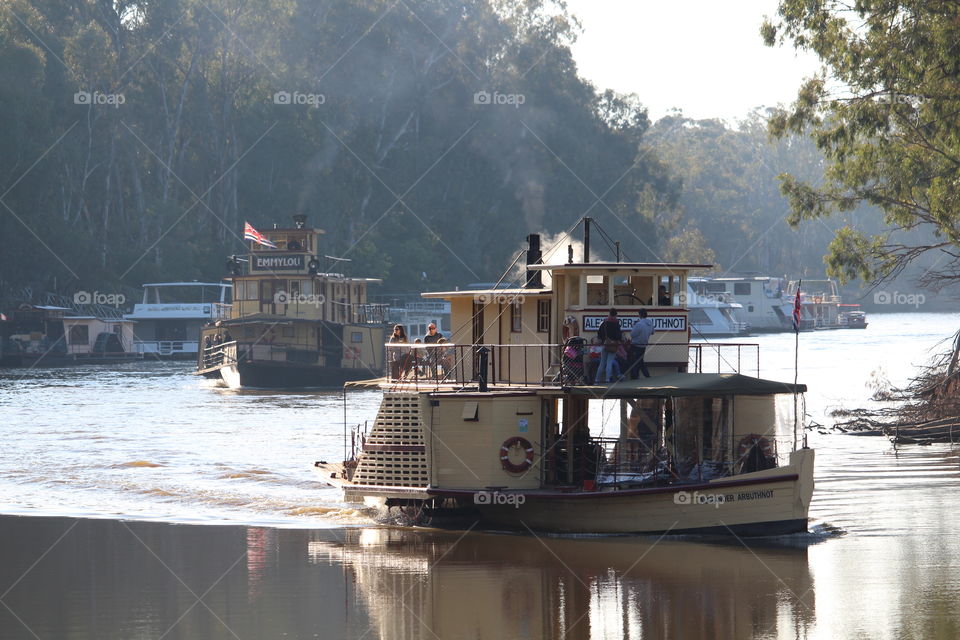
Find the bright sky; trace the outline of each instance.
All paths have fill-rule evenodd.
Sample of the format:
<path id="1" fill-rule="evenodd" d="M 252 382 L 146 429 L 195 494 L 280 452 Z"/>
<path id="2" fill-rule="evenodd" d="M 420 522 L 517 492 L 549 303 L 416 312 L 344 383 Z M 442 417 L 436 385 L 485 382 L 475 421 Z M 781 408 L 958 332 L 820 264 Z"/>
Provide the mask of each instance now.
<path id="1" fill-rule="evenodd" d="M 803 78 L 812 75 L 819 67 L 815 56 L 808 54 L 799 57 L 791 47 L 769 48 L 763 45 L 759 32 L 764 15 L 775 16 L 778 0 L 568 0 L 568 9 L 581 20 L 583 31 L 572 49 L 581 75 L 602 89 L 610 88 L 621 93 L 636 93 L 654 121 L 676 106 L 685 116 L 696 119 L 718 117 L 733 121 L 746 115 L 752 108 L 792 102 Z"/>

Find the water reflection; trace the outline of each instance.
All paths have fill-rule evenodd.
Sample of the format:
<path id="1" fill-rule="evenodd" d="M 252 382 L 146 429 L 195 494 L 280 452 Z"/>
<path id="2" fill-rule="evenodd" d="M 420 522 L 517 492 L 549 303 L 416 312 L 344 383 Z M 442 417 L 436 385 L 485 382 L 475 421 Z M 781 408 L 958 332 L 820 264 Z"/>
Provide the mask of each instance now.
<path id="1" fill-rule="evenodd" d="M 553 539 L 471 533 L 374 529 L 322 530 L 281 530 L 253 527 L 195 526 L 91 520 L 1 517 L 4 545 L 0 546 L 0 636 L 4 638 L 64 638 L 68 640 L 112 637 L 219 638 L 379 638 L 390 640 L 429 638 L 623 638 L 802 637 L 815 620 L 813 587 L 805 549 L 774 549 L 635 538 Z"/>
<path id="2" fill-rule="evenodd" d="M 312 563 L 335 563 L 348 567 L 379 638 L 392 639 L 468 637 L 475 638 L 634 638 L 659 637 L 705 638 L 762 636 L 793 637 L 809 628 L 815 618 L 813 588 L 805 548 L 762 548 L 634 538 L 567 539 L 374 529 L 345 531 L 342 541 L 312 540 L 307 545 Z"/>

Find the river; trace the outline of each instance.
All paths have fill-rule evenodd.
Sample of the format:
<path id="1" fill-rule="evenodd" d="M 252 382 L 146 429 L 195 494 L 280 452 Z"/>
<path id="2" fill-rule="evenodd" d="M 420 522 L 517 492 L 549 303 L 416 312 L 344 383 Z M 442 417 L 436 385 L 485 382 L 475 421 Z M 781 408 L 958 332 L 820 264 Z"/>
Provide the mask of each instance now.
<path id="1" fill-rule="evenodd" d="M 226 390 L 194 377 L 184 363 L 129 363 L 122 366 L 0 371 L 0 422 L 6 437 L 0 451 L 0 605 L 0 638 L 190 637 L 235 638 L 548 638 L 747 637 L 770 638 L 950 638 L 960 636 L 960 457 L 951 445 L 893 447 L 886 439 L 808 432 L 817 456 L 810 534 L 766 540 L 659 539 L 655 537 L 571 538 L 394 529 L 377 525 L 369 512 L 341 501 L 337 492 L 315 482 L 311 462 L 343 457 L 343 425 L 372 419 L 378 403 L 378 392 L 319 392 L 287 393 Z M 799 338 L 799 380 L 806 383 L 808 420 L 830 426 L 829 409 L 868 406 L 875 379 L 902 385 L 958 329 L 958 314 L 872 314 L 868 329 L 804 333 Z M 793 381 L 794 335 L 776 334 L 746 339 L 761 344 L 760 376 Z"/>

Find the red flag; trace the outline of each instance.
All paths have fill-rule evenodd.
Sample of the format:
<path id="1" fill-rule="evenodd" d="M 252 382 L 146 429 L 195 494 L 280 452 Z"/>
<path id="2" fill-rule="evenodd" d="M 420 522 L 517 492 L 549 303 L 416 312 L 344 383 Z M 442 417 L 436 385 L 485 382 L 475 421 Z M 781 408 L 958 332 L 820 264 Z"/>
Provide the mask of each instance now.
<path id="1" fill-rule="evenodd" d="M 260 245 L 276 249 L 279 248 L 259 232 L 248 222 L 245 222 L 244 233 L 244 239 L 253 241 Z"/>
<path id="2" fill-rule="evenodd" d="M 795 333 L 799 331 L 801 319 L 801 294 L 798 282 L 798 286 L 795 299 L 793 311 L 793 322 Z"/>

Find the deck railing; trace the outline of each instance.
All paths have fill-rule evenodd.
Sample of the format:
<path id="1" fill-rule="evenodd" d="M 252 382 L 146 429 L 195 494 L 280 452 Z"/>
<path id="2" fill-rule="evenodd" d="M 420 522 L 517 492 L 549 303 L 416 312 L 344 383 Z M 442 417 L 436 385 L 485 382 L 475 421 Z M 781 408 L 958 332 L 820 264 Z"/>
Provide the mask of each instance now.
<path id="1" fill-rule="evenodd" d="M 587 346 L 578 342 L 564 345 L 552 344 L 471 345 L 453 344 L 405 344 L 386 344 L 387 377 L 392 383 L 412 385 L 419 388 L 489 384 L 513 386 L 573 386 L 593 384 L 598 360 L 591 357 Z M 759 344 L 719 343 L 715 344 L 689 344 L 687 363 L 658 361 L 656 343 L 647 348 L 645 362 L 648 368 L 676 371 L 759 374 Z"/>
<path id="2" fill-rule="evenodd" d="M 753 343 L 696 343 L 689 345 L 689 371 L 708 373 L 742 373 L 759 377 L 760 364 L 759 359 L 759 344 Z"/>

